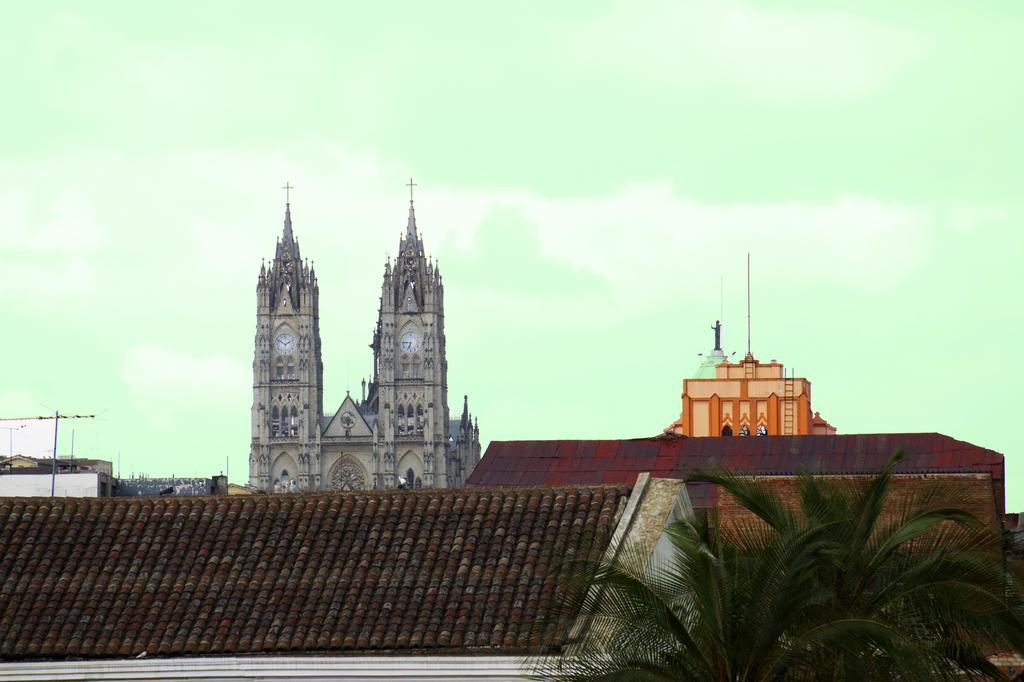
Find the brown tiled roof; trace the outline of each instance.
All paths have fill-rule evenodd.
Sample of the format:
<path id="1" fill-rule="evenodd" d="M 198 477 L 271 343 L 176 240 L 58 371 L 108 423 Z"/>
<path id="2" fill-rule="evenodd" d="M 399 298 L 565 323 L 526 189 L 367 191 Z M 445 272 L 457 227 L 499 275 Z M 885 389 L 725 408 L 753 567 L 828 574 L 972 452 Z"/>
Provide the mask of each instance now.
<path id="1" fill-rule="evenodd" d="M 819 474 L 867 474 L 879 471 L 897 449 L 903 449 L 906 458 L 898 465 L 897 472 L 919 474 L 944 473 L 980 473 L 989 475 L 995 515 L 1000 516 L 1004 513 L 1004 455 L 939 433 L 896 433 L 888 434 L 863 434 L 739 437 L 685 437 L 669 436 L 620 440 L 493 441 L 467 481 L 472 485 L 545 485 L 630 484 L 642 472 L 650 472 L 654 477 L 683 478 L 697 470 L 723 467 L 737 472 L 770 475 L 792 475 L 802 471 Z M 717 505 L 713 487 L 693 483 L 687 487 L 694 506 L 708 507 Z"/>
<path id="2" fill-rule="evenodd" d="M 62 658 L 172 655 L 416 650 L 506 652 L 543 644 L 537 623 L 561 597 L 564 583 L 554 568 L 562 558 L 595 557 L 606 549 L 630 488 L 623 486 L 573 486 L 285 495 L 151 498 L 0 498 L 0 658 Z"/>

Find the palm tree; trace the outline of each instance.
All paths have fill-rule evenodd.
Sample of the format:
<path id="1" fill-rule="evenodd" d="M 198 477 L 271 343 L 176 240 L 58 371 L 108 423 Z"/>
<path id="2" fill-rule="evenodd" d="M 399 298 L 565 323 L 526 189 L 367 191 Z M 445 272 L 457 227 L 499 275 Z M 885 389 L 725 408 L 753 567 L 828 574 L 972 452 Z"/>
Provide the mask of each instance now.
<path id="1" fill-rule="evenodd" d="M 999 533 L 967 512 L 946 506 L 955 493 L 942 484 L 922 482 L 900 500 L 891 494 L 894 470 L 903 456 L 898 452 L 876 478 L 838 481 L 807 475 L 799 477 L 796 509 L 788 507 L 768 483 L 724 471 L 697 474 L 688 480 L 716 484 L 750 514 L 744 519 L 699 515 L 669 524 L 654 555 L 629 546 L 613 559 L 575 566 L 572 575 L 577 588 L 568 590 L 562 614 L 576 614 L 576 626 L 564 636 L 561 655 L 531 658 L 531 671 L 545 680 L 697 680 L 704 681 L 1005 679 L 985 657 L 993 652 L 1024 651 L 1024 607 L 1015 578 L 1004 564 Z"/>

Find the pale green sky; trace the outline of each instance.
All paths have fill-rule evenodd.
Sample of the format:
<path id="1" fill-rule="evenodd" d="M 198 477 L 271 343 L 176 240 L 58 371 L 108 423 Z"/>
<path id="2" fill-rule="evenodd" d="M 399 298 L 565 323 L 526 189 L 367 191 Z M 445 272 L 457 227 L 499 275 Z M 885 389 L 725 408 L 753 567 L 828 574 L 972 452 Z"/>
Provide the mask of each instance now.
<path id="1" fill-rule="evenodd" d="M 404 227 L 406 178 L 416 176 L 419 226 L 445 277 L 450 385 L 453 406 L 468 391 L 485 439 L 655 435 L 678 414 L 681 381 L 709 348 L 724 276 L 726 346 L 743 353 L 745 253 L 753 253 L 755 355 L 777 359 L 813 381 L 814 406 L 843 432 L 939 431 L 1007 454 L 1008 508 L 1024 509 L 1024 428 L 1011 417 L 1020 397 L 1022 206 L 1024 5 L 1018 1 L 841 3 L 666 0 L 662 2 L 494 3 L 173 3 L 158 11 L 132 3 L 17 3 L 0 9 L 0 59 L 5 66 L 0 113 L 0 356 L 0 415 L 102 411 L 104 419 L 76 427 L 76 454 L 122 460 L 122 473 L 210 475 L 230 456 L 232 479 L 244 481 L 247 465 L 256 274 L 281 228 L 284 180 L 291 180 L 296 234 L 320 275 L 326 399 L 335 406 L 366 372 L 384 257 Z M 47 439 L 45 429 L 16 434 L 14 449 Z M 60 452 L 70 448 L 70 428 L 63 429 Z"/>

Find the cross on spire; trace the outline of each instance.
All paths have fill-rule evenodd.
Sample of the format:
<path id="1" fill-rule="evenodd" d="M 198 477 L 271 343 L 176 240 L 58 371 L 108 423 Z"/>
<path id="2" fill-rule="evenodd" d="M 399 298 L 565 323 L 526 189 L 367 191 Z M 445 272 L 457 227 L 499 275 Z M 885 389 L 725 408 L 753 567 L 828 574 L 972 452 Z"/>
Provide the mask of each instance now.
<path id="1" fill-rule="evenodd" d="M 281 188 L 284 189 L 286 193 L 286 207 L 284 221 L 284 226 L 283 239 L 285 244 L 289 245 L 288 248 L 291 248 L 294 240 L 292 229 L 292 224 L 290 212 L 290 190 L 295 188 L 288 182 Z M 292 255 L 297 256 L 297 250 Z"/>
<path id="2" fill-rule="evenodd" d="M 409 183 L 407 183 L 408 188 L 409 186 L 410 194 L 410 203 L 414 202 L 413 201 L 413 188 L 419 184 L 415 183 L 414 183 L 412 178 L 410 177 Z"/>

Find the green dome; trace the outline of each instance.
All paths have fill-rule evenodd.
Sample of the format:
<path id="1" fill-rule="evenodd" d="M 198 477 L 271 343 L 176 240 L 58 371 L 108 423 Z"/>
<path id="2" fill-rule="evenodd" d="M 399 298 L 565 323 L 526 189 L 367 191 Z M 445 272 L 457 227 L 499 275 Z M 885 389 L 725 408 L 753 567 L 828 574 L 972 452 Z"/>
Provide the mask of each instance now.
<path id="1" fill-rule="evenodd" d="M 702 356 L 702 362 L 690 378 L 699 379 L 711 379 L 716 377 L 715 366 L 728 360 L 721 350 L 715 350 Z"/>

